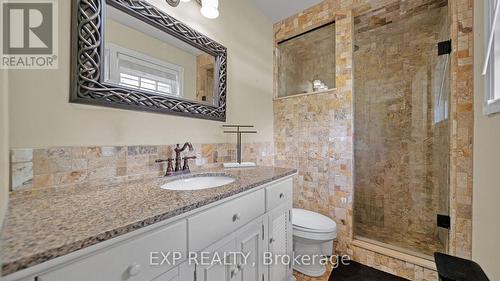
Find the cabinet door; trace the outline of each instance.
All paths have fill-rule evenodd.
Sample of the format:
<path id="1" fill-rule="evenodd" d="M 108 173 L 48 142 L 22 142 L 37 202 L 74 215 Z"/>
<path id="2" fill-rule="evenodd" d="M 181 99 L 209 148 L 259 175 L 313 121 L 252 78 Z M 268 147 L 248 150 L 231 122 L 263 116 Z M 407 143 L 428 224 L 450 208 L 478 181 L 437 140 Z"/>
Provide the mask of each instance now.
<path id="1" fill-rule="evenodd" d="M 236 280 L 236 262 L 232 253 L 236 253 L 236 238 L 232 238 L 230 239 L 225 239 L 221 241 L 216 243 L 211 247 L 202 251 L 209 253 L 209 258 L 203 261 L 204 264 L 200 264 L 196 265 L 196 281 L 229 281 Z M 216 259 L 216 257 L 224 258 L 226 262 L 222 263 L 216 262 L 214 263 L 210 262 Z"/>
<path id="2" fill-rule="evenodd" d="M 292 252 L 292 239 L 291 216 L 291 207 L 288 203 L 283 205 L 271 211 L 268 216 L 268 234 L 269 238 L 268 242 L 269 244 L 268 248 L 274 259 L 272 263 L 268 267 L 268 281 L 278 281 L 291 280 L 292 276 L 291 259 L 293 259 Z"/>
<path id="3" fill-rule="evenodd" d="M 238 233 L 237 242 L 237 251 L 242 253 L 245 257 L 241 255 L 238 256 L 237 267 L 237 273 L 236 280 L 241 281 L 261 281 L 264 276 L 263 264 L 264 244 L 264 235 L 265 231 L 264 218 L 260 218 L 259 220 L 253 222 L 246 226 Z"/>

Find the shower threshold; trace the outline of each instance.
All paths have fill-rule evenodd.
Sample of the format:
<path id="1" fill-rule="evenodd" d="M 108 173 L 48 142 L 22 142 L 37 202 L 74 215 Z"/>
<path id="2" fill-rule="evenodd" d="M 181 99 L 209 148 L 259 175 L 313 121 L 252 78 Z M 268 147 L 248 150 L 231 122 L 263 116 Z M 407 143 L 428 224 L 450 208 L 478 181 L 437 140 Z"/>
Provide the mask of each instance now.
<path id="1" fill-rule="evenodd" d="M 387 256 L 404 261 L 433 270 L 437 270 L 436 269 L 433 256 L 431 256 L 420 253 L 403 248 L 374 240 L 368 238 L 356 236 L 352 242 L 353 246 L 378 253 Z"/>

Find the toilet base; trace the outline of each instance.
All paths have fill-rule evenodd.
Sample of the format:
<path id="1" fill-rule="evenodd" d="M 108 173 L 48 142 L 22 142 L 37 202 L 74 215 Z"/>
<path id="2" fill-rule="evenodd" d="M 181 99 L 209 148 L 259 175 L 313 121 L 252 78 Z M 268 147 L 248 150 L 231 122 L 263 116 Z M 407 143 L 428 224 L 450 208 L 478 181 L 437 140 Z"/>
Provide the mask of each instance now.
<path id="1" fill-rule="evenodd" d="M 326 271 L 326 266 L 317 264 L 313 264 L 315 265 L 294 265 L 293 269 L 296 271 L 308 276 L 313 277 L 319 277 L 323 275 Z"/>
<path id="2" fill-rule="evenodd" d="M 294 250 L 294 254 L 298 261 L 302 261 L 301 256 L 309 256 L 309 260 L 313 260 L 313 262 L 305 262 L 303 263 L 299 262 L 293 264 L 293 269 L 299 272 L 308 276 L 315 277 L 323 276 L 326 271 L 326 266 L 320 262 L 321 256 L 325 257 L 331 255 L 332 247 L 333 240 L 321 241 L 308 239 L 300 237 L 294 236 L 293 246 Z"/>

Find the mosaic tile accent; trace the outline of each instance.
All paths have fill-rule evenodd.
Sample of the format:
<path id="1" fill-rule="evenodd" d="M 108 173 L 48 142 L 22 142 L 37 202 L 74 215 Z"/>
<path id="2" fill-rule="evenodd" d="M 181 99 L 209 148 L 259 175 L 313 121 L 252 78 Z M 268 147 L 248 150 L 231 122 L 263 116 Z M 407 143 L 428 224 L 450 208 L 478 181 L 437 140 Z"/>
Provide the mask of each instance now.
<path id="1" fill-rule="evenodd" d="M 77 147 L 55 147 L 43 149 L 11 149 L 12 182 L 11 191 L 17 191 L 32 188 L 43 188 L 57 186 L 63 186 L 81 183 L 87 183 L 92 184 L 121 182 L 132 180 L 156 177 L 163 175 L 166 170 L 166 164 L 156 164 L 155 160 L 175 157 L 173 150 L 174 145 L 151 145 L 147 146 L 99 146 Z M 221 163 L 235 161 L 236 157 L 236 145 L 229 143 L 212 144 L 193 144 L 194 152 L 184 152 L 182 156 L 194 156 L 198 157 L 190 165 L 192 172 L 206 167 L 217 165 Z M 243 144 L 242 155 L 244 161 L 255 162 L 259 165 L 274 165 L 274 145 L 270 142 Z"/>

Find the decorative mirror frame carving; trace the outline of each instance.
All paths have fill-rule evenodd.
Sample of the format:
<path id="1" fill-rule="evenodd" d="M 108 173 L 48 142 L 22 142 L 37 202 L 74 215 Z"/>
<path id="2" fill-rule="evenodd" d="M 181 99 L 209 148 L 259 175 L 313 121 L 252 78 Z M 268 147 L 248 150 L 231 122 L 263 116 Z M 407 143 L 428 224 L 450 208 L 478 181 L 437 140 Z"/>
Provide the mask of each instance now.
<path id="1" fill-rule="evenodd" d="M 143 111 L 147 111 L 220 121 L 226 121 L 227 73 L 227 49 L 222 45 L 182 23 L 144 0 L 74 0 L 72 11 L 72 65 L 70 102 L 77 103 Z M 104 30 L 106 5 L 110 5 L 203 51 L 215 57 L 215 77 L 218 105 L 213 105 L 165 95 L 156 94 L 146 91 L 129 89 L 115 84 L 104 82 Z"/>

